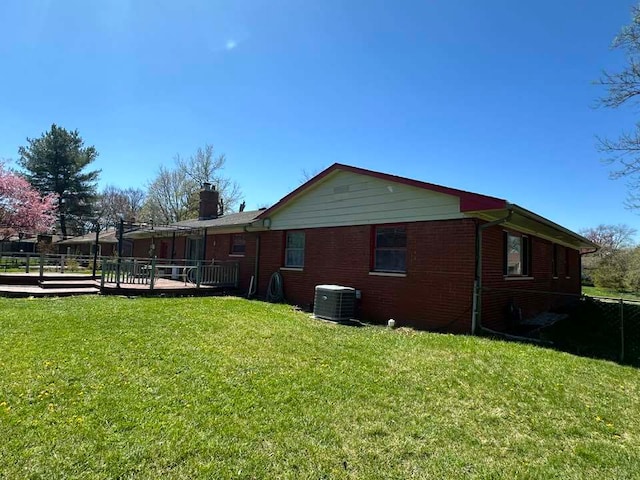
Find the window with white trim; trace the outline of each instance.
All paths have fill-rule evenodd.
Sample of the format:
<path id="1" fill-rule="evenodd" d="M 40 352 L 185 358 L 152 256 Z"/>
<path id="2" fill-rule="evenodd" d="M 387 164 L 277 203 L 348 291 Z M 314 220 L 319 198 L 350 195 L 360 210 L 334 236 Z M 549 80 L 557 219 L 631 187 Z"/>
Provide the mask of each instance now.
<path id="1" fill-rule="evenodd" d="M 407 241 L 406 228 L 403 226 L 375 226 L 374 252 L 373 271 L 379 272 L 400 273 L 406 273 L 406 251 Z"/>
<path id="2" fill-rule="evenodd" d="M 231 237 L 230 255 L 244 255 L 246 251 L 246 240 L 244 234 L 232 234 Z"/>
<path id="3" fill-rule="evenodd" d="M 304 231 L 303 231 L 288 231 L 286 235 L 285 251 L 284 266 L 290 268 L 303 268 L 304 264 L 305 233 Z"/>
<path id="4" fill-rule="evenodd" d="M 530 276 L 530 240 L 528 236 L 513 234 L 509 232 L 505 232 L 504 237 L 504 276 Z"/>

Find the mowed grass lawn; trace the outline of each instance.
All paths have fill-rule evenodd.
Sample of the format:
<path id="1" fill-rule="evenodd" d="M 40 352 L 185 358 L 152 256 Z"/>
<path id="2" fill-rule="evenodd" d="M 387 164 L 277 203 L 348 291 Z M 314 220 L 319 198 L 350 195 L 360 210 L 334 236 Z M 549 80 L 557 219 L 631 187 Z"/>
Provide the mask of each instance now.
<path id="1" fill-rule="evenodd" d="M 80 297 L 61 299 L 0 299 L 0 478 L 375 478 L 640 478 L 640 374 L 633 368 L 530 346 L 476 338 L 372 327 L 358 328 L 339 326 L 313 319 L 289 307 L 234 298 L 134 299 L 110 297 Z"/>
<path id="2" fill-rule="evenodd" d="M 585 295 L 595 297 L 622 298 L 626 300 L 640 301 L 640 295 L 636 292 L 623 292 L 605 288 L 601 288 L 593 286 L 582 286 L 582 293 Z"/>

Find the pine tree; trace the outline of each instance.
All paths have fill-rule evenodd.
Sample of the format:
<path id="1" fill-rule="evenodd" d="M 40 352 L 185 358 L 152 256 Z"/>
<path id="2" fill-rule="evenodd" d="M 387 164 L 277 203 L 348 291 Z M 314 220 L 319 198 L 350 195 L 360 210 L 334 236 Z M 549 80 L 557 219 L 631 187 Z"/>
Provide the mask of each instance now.
<path id="1" fill-rule="evenodd" d="M 100 170 L 87 171 L 86 167 L 97 158 L 98 153 L 94 146 L 85 147 L 84 143 L 77 130 L 69 131 L 53 123 L 49 131 L 34 139 L 27 138 L 28 145 L 19 147 L 20 158 L 18 162 L 30 183 L 42 194 L 58 194 L 58 215 L 61 235 L 66 238 L 68 231 L 82 235 L 84 225 L 93 214 L 93 207 L 96 195 L 96 183 Z"/>

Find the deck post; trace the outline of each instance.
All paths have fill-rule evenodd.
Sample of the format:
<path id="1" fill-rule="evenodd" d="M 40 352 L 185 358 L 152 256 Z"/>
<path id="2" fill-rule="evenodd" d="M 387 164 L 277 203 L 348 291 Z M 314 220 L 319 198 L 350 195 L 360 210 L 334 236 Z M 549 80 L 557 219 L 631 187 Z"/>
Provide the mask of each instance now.
<path id="1" fill-rule="evenodd" d="M 200 288 L 201 278 L 202 261 L 200 260 L 197 261 L 196 280 L 196 288 Z"/>
<path id="2" fill-rule="evenodd" d="M 30 254 L 28 253 L 27 252 L 26 259 L 25 273 L 30 273 Z"/>
<path id="3" fill-rule="evenodd" d="M 44 267 L 45 255 L 43 251 L 40 255 L 39 273 L 40 281 L 44 280 L 43 279 L 44 271 Z"/>
<path id="4" fill-rule="evenodd" d="M 101 274 L 101 292 L 103 292 L 104 288 L 105 280 L 105 276 L 107 271 L 110 267 L 110 265 L 108 261 L 107 262 L 103 261 L 102 263 Z"/>
<path id="5" fill-rule="evenodd" d="M 155 255 L 152 259 L 151 263 L 150 278 L 150 290 L 154 290 L 155 278 L 156 262 L 156 258 Z"/>
<path id="6" fill-rule="evenodd" d="M 620 330 L 620 360 L 623 364 L 625 355 L 624 327 L 624 301 L 621 297 L 619 300 L 619 308 Z"/>

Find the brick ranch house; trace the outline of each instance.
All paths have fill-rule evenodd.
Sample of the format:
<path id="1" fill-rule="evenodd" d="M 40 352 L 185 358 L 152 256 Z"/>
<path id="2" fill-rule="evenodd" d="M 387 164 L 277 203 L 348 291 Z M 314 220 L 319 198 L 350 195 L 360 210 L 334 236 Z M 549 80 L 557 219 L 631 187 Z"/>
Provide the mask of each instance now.
<path id="1" fill-rule="evenodd" d="M 165 232 L 141 230 L 126 235 L 133 240 L 133 256 L 147 256 L 151 246 L 159 258 L 183 258 L 240 262 L 240 289 L 247 291 L 254 276 L 258 297 L 265 297 L 271 276 L 277 271 L 282 275 L 285 298 L 289 302 L 309 309 L 314 299 L 315 285 L 334 284 L 354 287 L 360 292 L 359 317 L 378 323 L 394 317 L 397 324 L 424 329 L 476 333 L 481 327 L 502 331 L 510 330 L 514 321 L 530 317 L 573 300 L 580 294 L 581 251 L 593 251 L 597 246 L 580 235 L 506 200 L 335 163 L 267 209 L 217 216 L 217 191 L 208 187 L 201 191 L 200 218 L 175 224 Z"/>

